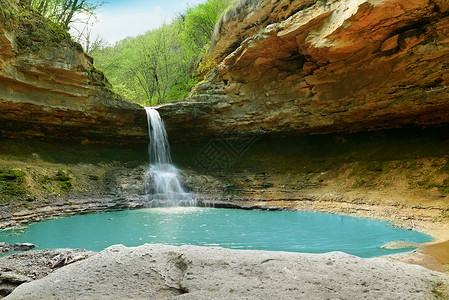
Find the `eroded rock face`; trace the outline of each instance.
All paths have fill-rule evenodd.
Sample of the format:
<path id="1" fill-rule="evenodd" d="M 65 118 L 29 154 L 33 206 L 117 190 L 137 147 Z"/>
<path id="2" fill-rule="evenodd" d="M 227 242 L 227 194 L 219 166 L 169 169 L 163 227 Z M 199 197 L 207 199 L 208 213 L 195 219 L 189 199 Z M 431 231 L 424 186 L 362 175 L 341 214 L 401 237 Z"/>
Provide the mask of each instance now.
<path id="1" fill-rule="evenodd" d="M 63 249 L 56 249 L 54 250 L 42 250 L 17 253 L 11 254 L 0 258 L 0 297 L 4 297 L 8 295 L 18 286 L 22 284 L 33 280 L 40 279 L 46 276 L 59 268 L 87 258 L 95 254 L 95 252 L 85 250 Z"/>
<path id="2" fill-rule="evenodd" d="M 292 135 L 309 133 L 350 132 L 405 127 L 413 125 L 432 125 L 447 123 L 449 112 L 449 77 L 447 72 L 449 63 L 449 6 L 446 1 L 392 0 L 387 1 L 369 0 L 352 1 L 348 0 L 319 1 L 307 8 L 308 1 L 294 4 L 296 8 L 280 14 L 281 8 L 287 4 L 282 1 L 262 1 L 255 11 L 246 10 L 221 26 L 222 34 L 210 56 L 214 58 L 226 57 L 217 68 L 209 73 L 207 82 L 199 84 L 189 100 L 161 107 L 160 111 L 172 139 L 178 139 L 216 135 L 228 130 L 237 131 L 241 134 L 278 134 Z M 260 27 L 245 28 L 244 23 L 256 15 L 262 21 Z M 230 30 L 237 19 L 243 22 L 235 31 Z M 235 43 L 241 38 L 246 38 L 237 48 L 228 46 Z M 185 124 L 189 124 L 189 131 L 179 129 Z M 185 113 L 179 113 L 180 106 Z"/>
<path id="3" fill-rule="evenodd" d="M 147 139 L 145 112 L 139 105 L 124 101 L 110 90 L 104 76 L 94 68 L 92 59 L 84 54 L 80 47 L 66 38 L 50 42 L 58 32 L 44 30 L 44 21 L 38 16 L 30 13 L 27 19 L 7 20 L 0 13 L 0 137 L 17 138 L 68 139 L 120 142 L 131 142 Z"/>

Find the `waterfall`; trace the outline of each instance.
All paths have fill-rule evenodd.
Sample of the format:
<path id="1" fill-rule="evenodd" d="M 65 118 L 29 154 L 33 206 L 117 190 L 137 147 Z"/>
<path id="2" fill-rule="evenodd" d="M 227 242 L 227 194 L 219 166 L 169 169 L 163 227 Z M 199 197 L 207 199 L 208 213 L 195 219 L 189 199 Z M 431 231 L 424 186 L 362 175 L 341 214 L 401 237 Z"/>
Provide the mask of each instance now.
<path id="1" fill-rule="evenodd" d="M 172 163 L 167 134 L 162 120 L 157 110 L 147 107 L 146 108 L 149 136 L 149 143 L 148 148 L 150 160 L 150 164 L 146 178 L 145 191 L 148 198 L 148 206 L 194 206 L 195 202 L 190 193 L 186 191 L 180 178 L 178 170 Z"/>

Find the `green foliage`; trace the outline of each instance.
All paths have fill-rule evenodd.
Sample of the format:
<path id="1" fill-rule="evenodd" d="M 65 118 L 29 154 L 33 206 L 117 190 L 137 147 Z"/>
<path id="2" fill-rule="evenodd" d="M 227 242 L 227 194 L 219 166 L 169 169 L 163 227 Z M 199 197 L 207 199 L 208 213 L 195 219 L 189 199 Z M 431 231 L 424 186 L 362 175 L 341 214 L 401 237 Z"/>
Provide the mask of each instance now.
<path id="1" fill-rule="evenodd" d="M 103 2 L 98 2 L 92 3 L 86 0 L 30 0 L 30 5 L 35 11 L 39 13 L 47 19 L 55 23 L 60 25 L 64 28 L 68 29 L 70 24 L 73 22 L 75 17 L 80 14 L 87 15 L 92 15 L 94 10 L 103 4 Z"/>
<path id="2" fill-rule="evenodd" d="M 67 173 L 62 170 L 58 170 L 56 174 L 52 177 L 51 176 L 51 180 L 56 181 L 65 182 L 70 181 L 69 171 L 68 173 Z"/>
<path id="3" fill-rule="evenodd" d="M 201 49 L 210 43 L 215 25 L 218 19 L 228 6 L 228 1 L 218 0 L 209 0 L 203 4 L 188 8 L 184 14 L 180 15 L 179 19 L 182 20 L 183 29 L 182 34 L 185 44 L 196 50 Z"/>
<path id="4" fill-rule="evenodd" d="M 0 169 L 0 201 L 5 201 L 10 199 L 10 197 L 20 197 L 26 195 L 25 182 L 25 176 L 24 172 L 20 170 L 6 169 Z"/>
<path id="5" fill-rule="evenodd" d="M 88 177 L 90 180 L 97 181 L 99 180 L 99 176 L 97 175 L 88 175 Z"/>
<path id="6" fill-rule="evenodd" d="M 4 0 L 0 1 L 0 17 L 7 19 L 11 18 L 11 17 L 13 10 L 12 6 L 10 2 L 10 0 Z"/>
<path id="7" fill-rule="evenodd" d="M 25 51 L 30 50 L 36 52 L 58 44 L 65 40 L 69 41 L 69 36 L 66 30 L 62 29 L 61 27 L 54 23 L 46 19 L 34 18 L 30 16 L 26 21 L 22 21 L 20 25 L 17 29 L 18 34 L 16 40 L 20 50 Z"/>
<path id="8" fill-rule="evenodd" d="M 200 63 L 199 63 L 197 71 L 200 74 L 205 74 L 211 70 L 215 67 L 216 67 L 218 63 L 210 58 L 206 56 L 205 55 Z"/>
<path id="9" fill-rule="evenodd" d="M 170 24 L 165 24 L 138 37 L 125 39 L 112 46 L 94 50 L 90 54 L 95 60 L 96 67 L 103 71 L 112 84 L 115 91 L 130 100 L 143 105 L 150 106 L 158 105 L 165 102 L 185 98 L 193 86 L 197 83 L 198 79 L 194 74 L 199 62 L 207 51 L 216 21 L 227 6 L 227 0 L 208 0 L 204 3 L 189 8 Z M 212 64 L 208 63 L 207 68 Z"/>
<path id="10" fill-rule="evenodd" d="M 46 176 L 44 176 L 41 181 L 42 187 L 56 195 L 69 193 L 68 192 L 72 189 L 72 185 L 71 181 L 72 179 L 70 175 L 71 172 L 69 171 L 58 170 L 55 175 L 51 176 L 52 177 Z"/>
<path id="11" fill-rule="evenodd" d="M 85 51 L 89 53 L 103 42 L 98 36 L 95 40 L 91 35 L 91 30 L 90 26 L 96 20 L 95 11 L 105 3 L 104 1 L 96 0 L 29 0 L 30 6 L 33 11 L 36 12 L 45 17 L 46 20 L 54 24 L 67 34 L 67 32 L 70 28 L 74 34 L 73 39 L 77 42 L 83 45 Z M 70 25 L 75 22 L 84 26 L 81 29 Z"/>
<path id="12" fill-rule="evenodd" d="M 449 193 L 449 179 L 445 179 L 442 184 L 433 182 L 429 183 L 425 186 L 428 190 L 429 189 L 437 187 L 440 192 L 445 194 Z"/>
<path id="13" fill-rule="evenodd" d="M 4 18 L 23 19 L 28 19 L 33 13 L 37 13 L 45 19 L 57 25 L 66 30 L 68 29 L 70 24 L 75 21 L 75 17 L 82 15 L 86 18 L 93 15 L 94 10 L 103 4 L 103 2 L 98 2 L 92 3 L 91 0 L 22 0 L 16 3 L 15 1 L 9 0 L 0 0 L 0 13 Z"/>
<path id="14" fill-rule="evenodd" d="M 40 51 L 60 44 L 64 41 L 76 46 L 80 47 L 80 45 L 73 43 L 72 38 L 68 32 L 70 28 L 79 32 L 73 38 L 76 42 L 81 43 L 90 50 L 96 47 L 100 40 L 91 41 L 90 32 L 86 30 L 95 18 L 94 11 L 104 3 L 94 0 L 0 0 L 0 17 L 5 19 L 4 23 L 8 29 L 16 31 L 19 51 Z M 84 24 L 85 30 L 78 30 L 70 25 L 74 22 Z"/>

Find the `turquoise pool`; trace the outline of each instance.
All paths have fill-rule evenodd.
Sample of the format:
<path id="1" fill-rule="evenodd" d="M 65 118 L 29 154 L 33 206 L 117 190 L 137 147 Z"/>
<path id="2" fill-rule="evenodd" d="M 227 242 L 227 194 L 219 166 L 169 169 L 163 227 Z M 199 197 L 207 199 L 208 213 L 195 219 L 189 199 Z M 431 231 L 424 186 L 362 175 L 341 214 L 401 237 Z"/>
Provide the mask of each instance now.
<path id="1" fill-rule="evenodd" d="M 433 240 L 430 236 L 418 232 L 400 229 L 392 226 L 387 222 L 354 217 L 312 212 L 280 211 L 267 211 L 205 208 L 194 207 L 176 208 L 153 208 L 80 215 L 34 223 L 22 230 L 8 230 L 0 231 L 0 241 L 11 243 L 32 243 L 37 245 L 36 249 L 67 248 L 81 248 L 98 251 L 114 244 L 123 244 L 127 246 L 137 246 L 146 243 L 158 243 L 174 245 L 191 244 L 205 246 L 217 246 L 235 249 L 249 249 L 296 252 L 321 253 L 332 251 L 341 251 L 362 257 L 371 257 L 409 251 L 410 249 L 387 250 L 380 247 L 388 242 L 400 240 L 419 243 Z"/>

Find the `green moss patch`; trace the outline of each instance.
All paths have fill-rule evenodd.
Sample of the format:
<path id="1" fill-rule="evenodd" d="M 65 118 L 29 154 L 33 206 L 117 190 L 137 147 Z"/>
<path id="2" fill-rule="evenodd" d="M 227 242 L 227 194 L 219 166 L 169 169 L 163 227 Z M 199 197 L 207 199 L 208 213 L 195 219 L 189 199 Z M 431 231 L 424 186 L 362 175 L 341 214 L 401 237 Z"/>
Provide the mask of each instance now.
<path id="1" fill-rule="evenodd" d="M 227 183 L 226 183 L 223 189 L 223 196 L 228 197 L 234 197 L 239 194 L 243 192 L 241 188 L 237 183 L 233 182 L 229 182 Z"/>
<path id="2" fill-rule="evenodd" d="M 449 179 L 445 179 L 442 184 L 436 183 L 428 183 L 426 186 L 427 190 L 428 189 L 436 187 L 440 192 L 445 194 L 449 193 Z"/>
<path id="3" fill-rule="evenodd" d="M 0 169 L 0 202 L 8 202 L 11 198 L 22 197 L 26 195 L 25 178 L 25 174 L 22 170 L 8 169 Z"/>
<path id="4" fill-rule="evenodd" d="M 69 171 L 58 170 L 53 176 L 44 176 L 41 181 L 43 188 L 44 189 L 54 194 L 55 195 L 63 194 L 67 194 L 73 187 L 71 180 L 72 180 L 71 173 L 70 169 Z"/>

